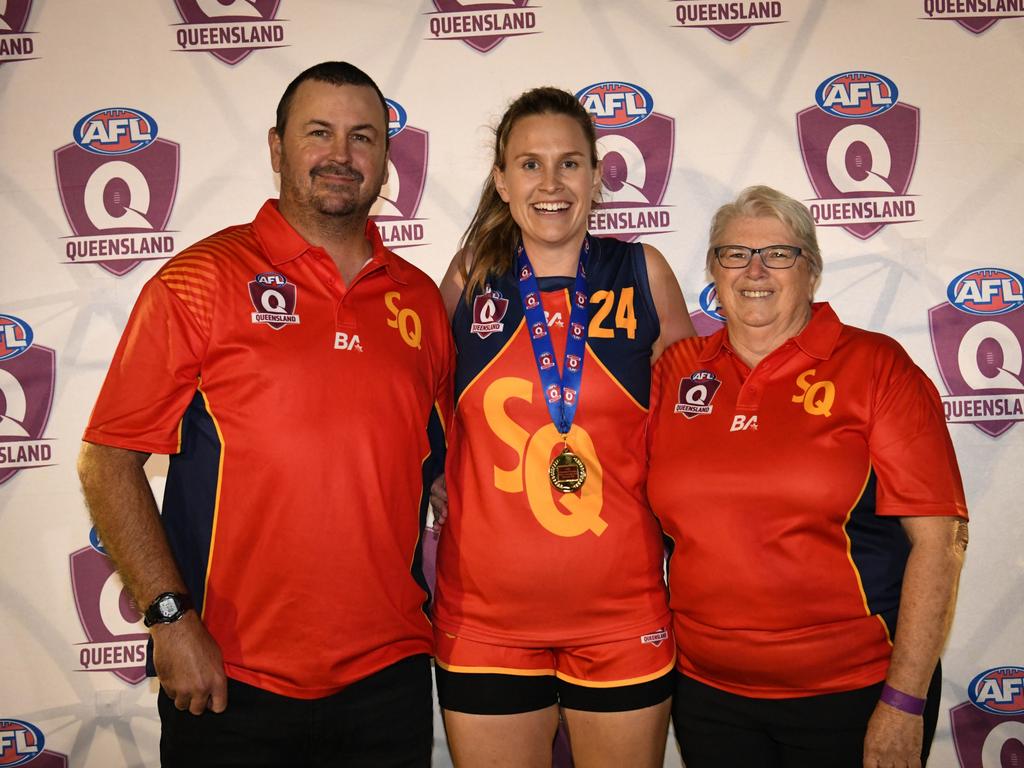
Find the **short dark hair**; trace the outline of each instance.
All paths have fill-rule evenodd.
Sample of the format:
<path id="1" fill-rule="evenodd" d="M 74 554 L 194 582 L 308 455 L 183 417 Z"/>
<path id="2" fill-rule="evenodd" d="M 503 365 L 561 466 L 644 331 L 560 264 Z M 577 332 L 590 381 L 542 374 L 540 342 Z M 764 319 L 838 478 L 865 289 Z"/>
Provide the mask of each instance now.
<path id="1" fill-rule="evenodd" d="M 359 68 L 347 62 L 327 61 L 309 67 L 292 80 L 285 90 L 277 107 L 275 129 L 279 137 L 283 137 L 291 103 L 298 88 L 304 81 L 311 80 L 328 83 L 338 86 L 348 85 L 368 87 L 373 89 L 380 101 L 384 118 L 386 147 L 389 143 L 387 128 L 389 123 L 389 110 L 384 95 L 372 78 Z"/>

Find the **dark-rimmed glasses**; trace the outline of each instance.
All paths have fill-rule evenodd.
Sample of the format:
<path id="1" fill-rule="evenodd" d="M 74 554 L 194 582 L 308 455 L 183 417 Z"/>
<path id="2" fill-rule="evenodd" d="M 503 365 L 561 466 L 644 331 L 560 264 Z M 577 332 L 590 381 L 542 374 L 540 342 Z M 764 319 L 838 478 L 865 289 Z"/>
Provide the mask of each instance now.
<path id="1" fill-rule="evenodd" d="M 802 256 L 802 249 L 796 246 L 784 245 L 772 245 L 759 248 L 754 248 L 738 245 L 722 245 L 714 248 L 713 252 L 719 264 L 725 269 L 739 269 L 747 267 L 755 254 L 759 255 L 762 263 L 767 269 L 787 269 L 793 267 L 798 257 Z"/>

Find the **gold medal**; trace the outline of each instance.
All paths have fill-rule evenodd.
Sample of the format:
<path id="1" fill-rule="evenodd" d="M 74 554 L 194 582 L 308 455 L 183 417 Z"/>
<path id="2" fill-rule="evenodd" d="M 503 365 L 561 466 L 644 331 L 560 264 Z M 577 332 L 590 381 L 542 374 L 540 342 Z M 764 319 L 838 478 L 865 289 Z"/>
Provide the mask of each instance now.
<path id="1" fill-rule="evenodd" d="M 565 446 L 562 452 L 555 457 L 550 464 L 549 473 L 550 482 L 555 488 L 564 493 L 574 492 L 581 488 L 587 478 L 587 471 L 583 461 Z"/>

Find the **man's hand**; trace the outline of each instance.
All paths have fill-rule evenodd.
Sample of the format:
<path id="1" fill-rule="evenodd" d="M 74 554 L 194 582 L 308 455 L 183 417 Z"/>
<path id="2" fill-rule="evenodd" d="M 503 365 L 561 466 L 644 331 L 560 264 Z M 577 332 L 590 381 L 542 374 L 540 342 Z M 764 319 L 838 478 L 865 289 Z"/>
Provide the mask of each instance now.
<path id="1" fill-rule="evenodd" d="M 220 648 L 205 628 L 194 610 L 190 610 L 179 620 L 170 624 L 156 624 L 152 628 L 154 664 L 163 690 L 173 699 L 176 708 L 183 711 L 187 709 L 194 715 L 201 715 L 207 708 L 216 713 L 223 712 L 227 705 L 227 685 Z"/>
<path id="2" fill-rule="evenodd" d="M 869 721 L 864 746 L 864 768 L 921 768 L 921 753 L 923 738 L 923 721 L 922 717 L 905 713 L 879 701 Z"/>
<path id="3" fill-rule="evenodd" d="M 434 521 L 433 530 L 435 534 L 439 534 L 441 529 L 446 521 L 448 514 L 448 498 L 445 475 L 441 474 L 433 483 L 430 490 L 430 503 L 434 511 Z"/>

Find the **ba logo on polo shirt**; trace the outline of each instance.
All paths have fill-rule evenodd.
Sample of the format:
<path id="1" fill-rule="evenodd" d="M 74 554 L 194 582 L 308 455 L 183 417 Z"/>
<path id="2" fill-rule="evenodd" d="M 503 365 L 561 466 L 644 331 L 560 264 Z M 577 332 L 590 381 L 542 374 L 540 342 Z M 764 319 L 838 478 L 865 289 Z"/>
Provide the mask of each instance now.
<path id="1" fill-rule="evenodd" d="M 678 388 L 677 402 L 674 408 L 674 413 L 683 415 L 688 419 L 692 419 L 697 416 L 710 414 L 713 410 L 712 401 L 721 384 L 713 372 L 705 370 L 701 370 L 691 374 L 689 377 L 681 379 Z"/>
<path id="2" fill-rule="evenodd" d="M 470 329 L 471 333 L 477 335 L 480 339 L 485 339 L 489 336 L 504 329 L 503 319 L 507 311 L 509 302 L 500 292 L 492 291 L 491 286 L 487 285 L 484 292 L 474 297 L 473 310 L 473 318 Z"/>
<path id="3" fill-rule="evenodd" d="M 287 325 L 300 324 L 300 318 L 295 312 L 297 301 L 297 287 L 278 272 L 265 272 L 257 275 L 248 285 L 249 295 L 255 310 L 251 315 L 251 323 L 256 324 L 264 323 L 275 330 L 279 330 Z"/>

